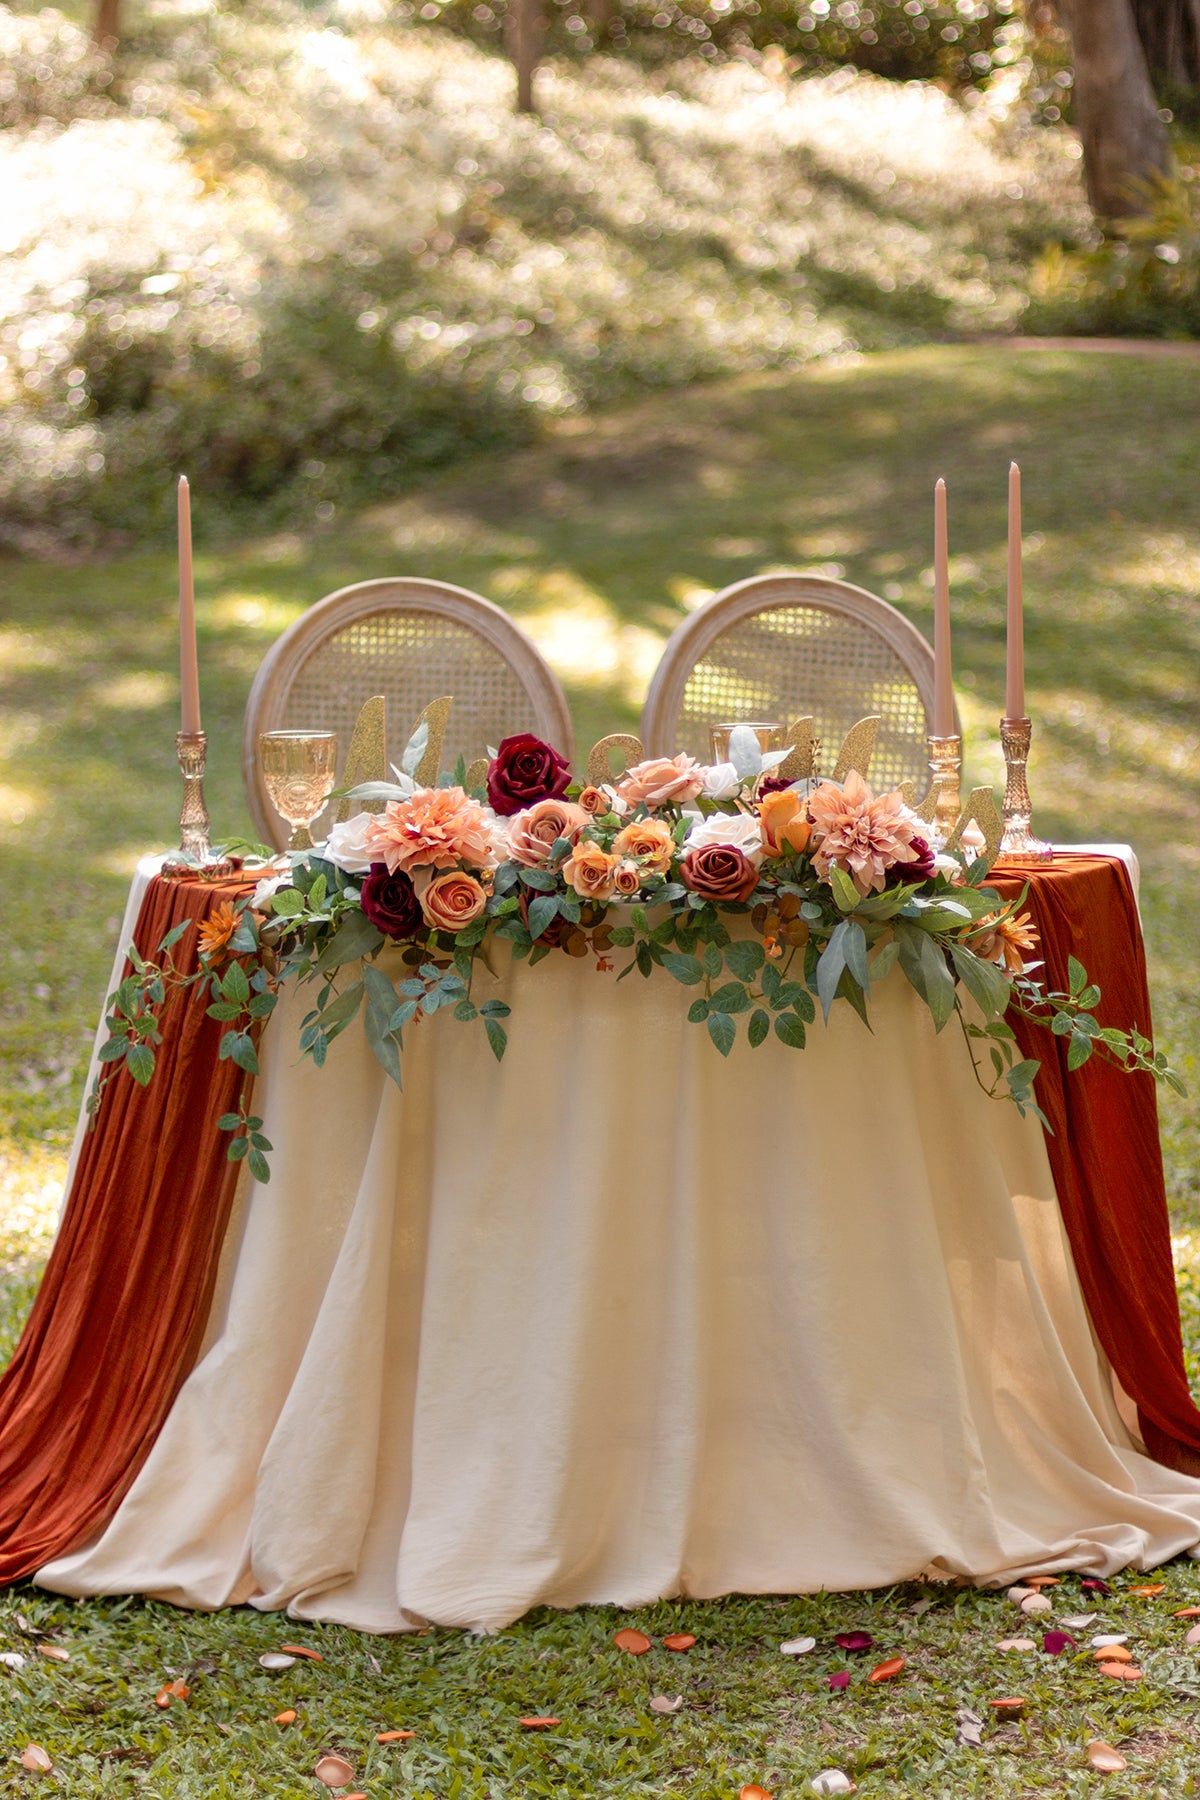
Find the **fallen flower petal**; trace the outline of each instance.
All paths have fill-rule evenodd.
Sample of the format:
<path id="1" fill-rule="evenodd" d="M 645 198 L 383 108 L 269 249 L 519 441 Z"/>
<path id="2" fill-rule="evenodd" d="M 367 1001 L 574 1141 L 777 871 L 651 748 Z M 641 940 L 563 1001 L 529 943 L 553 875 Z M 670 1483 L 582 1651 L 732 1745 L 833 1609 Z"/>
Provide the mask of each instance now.
<path id="1" fill-rule="evenodd" d="M 1005 1652 L 1012 1651 L 1030 1651 L 1036 1649 L 1036 1644 L 1034 1640 L 1026 1638 L 1011 1638 L 1002 1640 L 998 1644 L 998 1649 Z"/>
<path id="2" fill-rule="evenodd" d="M 630 1654 L 639 1655 L 646 1653 L 651 1647 L 651 1639 L 642 1632 L 633 1628 L 625 1628 L 615 1633 L 613 1642 L 616 1647 Z"/>
<path id="3" fill-rule="evenodd" d="M 800 1637 L 785 1641 L 780 1644 L 780 1654 L 787 1656 L 799 1656 L 809 1654 L 816 1646 L 816 1640 L 812 1637 Z"/>
<path id="4" fill-rule="evenodd" d="M 1152 1583 L 1135 1586 L 1126 1590 L 1129 1594 L 1141 1597 L 1154 1597 L 1166 1591 L 1166 1583 Z"/>
<path id="5" fill-rule="evenodd" d="M 318 1662 L 323 1662 L 324 1658 L 322 1654 L 306 1647 L 290 1644 L 281 1645 L 281 1653 Z"/>
<path id="6" fill-rule="evenodd" d="M 1035 1592 L 1020 1602 L 1022 1612 L 1028 1614 L 1049 1612 L 1053 1609 L 1051 1602 L 1039 1593 Z"/>
<path id="7" fill-rule="evenodd" d="M 271 1672 L 280 1672 L 294 1666 L 295 1660 L 294 1656 L 276 1652 L 268 1652 L 259 1656 L 258 1661 L 261 1667 Z"/>
<path id="8" fill-rule="evenodd" d="M 1200 1618 L 1200 1606 L 1189 1606 L 1175 1610 L 1171 1616 L 1178 1618 L 1191 1618 L 1195 1617 Z"/>
<path id="9" fill-rule="evenodd" d="M 375 1741 L 380 1744 L 386 1744 L 408 1740 L 416 1735 L 415 1731 L 408 1729 L 387 1730 L 377 1733 Z"/>
<path id="10" fill-rule="evenodd" d="M 522 1728 L 528 1730 L 547 1730 L 559 1725 L 561 1721 L 558 1717 L 544 1716 L 524 1716 L 519 1719 L 519 1723 Z"/>
<path id="11" fill-rule="evenodd" d="M 161 1709 L 165 1709 L 169 1708 L 172 1702 L 173 1696 L 169 1687 L 162 1687 L 155 1696 L 155 1705 Z"/>
<path id="12" fill-rule="evenodd" d="M 298 1713 L 293 1709 L 286 1709 L 275 1716 L 273 1722 L 282 1727 L 288 1726 L 295 1722 Z"/>
<path id="13" fill-rule="evenodd" d="M 1056 1656 L 1061 1654 L 1068 1648 L 1073 1648 L 1077 1645 L 1075 1638 L 1065 1631 L 1054 1630 L 1045 1633 L 1043 1639 L 1043 1649 L 1047 1654 Z"/>
<path id="14" fill-rule="evenodd" d="M 1093 1740 L 1088 1743 L 1086 1750 L 1087 1761 L 1092 1769 L 1098 1772 L 1122 1772 L 1127 1766 L 1126 1759 L 1114 1748 L 1102 1740 Z"/>
<path id="15" fill-rule="evenodd" d="M 39 1773 L 49 1773 L 53 1771 L 53 1763 L 49 1754 L 41 1745 L 30 1742 L 21 1753 L 20 1762 L 25 1769 Z"/>
<path id="16" fill-rule="evenodd" d="M 1102 1647 L 1127 1643 L 1127 1634 L 1103 1634 L 1095 1636 L 1089 1641 L 1093 1647 Z"/>
<path id="17" fill-rule="evenodd" d="M 1015 1604 L 1018 1604 L 1035 1593 L 1035 1589 L 1026 1584 L 1017 1584 L 1007 1589 L 1007 1598 Z"/>
<path id="18" fill-rule="evenodd" d="M 38 1643 L 37 1648 L 39 1654 L 50 1660 L 64 1663 L 70 1660 L 70 1652 L 59 1646 L 46 1643 Z"/>
<path id="19" fill-rule="evenodd" d="M 1143 1671 L 1131 1664 L 1107 1661 L 1098 1665 L 1101 1673 L 1114 1678 L 1135 1681 L 1143 1680 Z"/>
<path id="20" fill-rule="evenodd" d="M 684 1632 L 669 1635 L 663 1638 L 663 1645 L 669 1651 L 679 1653 L 685 1652 L 693 1647 L 697 1640 L 693 1634 Z"/>
<path id="21" fill-rule="evenodd" d="M 1108 1644 L 1093 1651 L 1093 1660 L 1100 1662 L 1133 1662 L 1133 1655 L 1124 1645 L 1116 1644 Z"/>
<path id="22" fill-rule="evenodd" d="M 1035 1589 L 1039 1589 L 1061 1584 L 1061 1578 L 1053 1575 L 1039 1575 L 1025 1578 L 1025 1585 Z"/>
<path id="23" fill-rule="evenodd" d="M 27 1660 L 25 1656 L 17 1652 L 2 1652 L 0 1656 L 0 1665 L 13 1670 L 18 1670 L 24 1667 Z"/>
<path id="24" fill-rule="evenodd" d="M 873 1668 L 868 1677 L 869 1682 L 881 1682 L 895 1678 L 902 1672 L 906 1665 L 906 1658 L 898 1656 L 887 1660 Z"/>
<path id="25" fill-rule="evenodd" d="M 657 1695 L 650 1698 L 650 1709 L 659 1714 L 673 1714 L 681 1710 L 683 1703 L 682 1696 L 669 1697 L 662 1695 Z"/>
<path id="26" fill-rule="evenodd" d="M 354 1767 L 346 1759 L 337 1753 L 327 1752 L 320 1757 L 314 1769 L 314 1775 L 326 1786 L 332 1788 L 345 1786 L 354 1779 Z"/>
<path id="27" fill-rule="evenodd" d="M 1184 1643 L 1192 1647 L 1200 1642 L 1200 1625 L 1191 1628 L 1185 1636 Z"/>
<path id="28" fill-rule="evenodd" d="M 1014 1718 L 1019 1716 L 1024 1710 L 1026 1703 L 1024 1697 L 1010 1696 L 991 1700 L 988 1704 L 999 1718 Z"/>
<path id="29" fill-rule="evenodd" d="M 850 1671 L 839 1671 L 830 1674 L 827 1678 L 827 1685 L 833 1691 L 842 1691 L 849 1687 L 851 1679 Z"/>
<path id="30" fill-rule="evenodd" d="M 743 1785 L 739 1792 L 738 1800 L 773 1800 L 769 1792 L 756 1784 Z"/>
<path id="31" fill-rule="evenodd" d="M 840 1633 L 836 1634 L 834 1642 L 840 1647 L 850 1653 L 859 1653 L 867 1651 L 873 1646 L 874 1640 L 870 1634 L 861 1630 Z"/>
<path id="32" fill-rule="evenodd" d="M 1095 1621 L 1098 1615 L 1094 1613 L 1082 1615 L 1064 1616 L 1062 1622 L 1065 1626 L 1075 1629 L 1084 1629 Z"/>
<path id="33" fill-rule="evenodd" d="M 854 1783 L 844 1771 L 837 1769 L 829 1769 L 821 1772 L 810 1781 L 810 1788 L 815 1793 L 822 1796 L 851 1795 L 857 1791 Z"/>
<path id="34" fill-rule="evenodd" d="M 1110 1586 L 1105 1580 L 1098 1578 L 1084 1578 L 1079 1585 L 1086 1590 L 1091 1590 L 1106 1595 L 1111 1594 L 1112 1590 Z"/>

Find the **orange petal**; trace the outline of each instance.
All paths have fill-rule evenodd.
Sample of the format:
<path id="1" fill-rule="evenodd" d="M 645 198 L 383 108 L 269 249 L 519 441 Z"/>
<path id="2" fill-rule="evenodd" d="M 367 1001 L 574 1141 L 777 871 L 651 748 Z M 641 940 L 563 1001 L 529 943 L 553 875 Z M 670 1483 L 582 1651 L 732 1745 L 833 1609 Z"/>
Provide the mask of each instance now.
<path id="1" fill-rule="evenodd" d="M 376 1734 L 376 1743 L 385 1744 L 397 1742 L 413 1738 L 416 1734 L 413 1730 L 398 1729 L 380 1732 Z"/>
<path id="2" fill-rule="evenodd" d="M 1143 1680 L 1143 1671 L 1127 1663 L 1109 1661 L 1098 1664 L 1101 1673 L 1116 1678 L 1134 1681 Z"/>
<path id="3" fill-rule="evenodd" d="M 1010 1696 L 989 1701 L 989 1706 L 1001 1717 L 1018 1716 L 1024 1709 L 1026 1703 L 1023 1697 Z"/>
<path id="4" fill-rule="evenodd" d="M 642 1632 L 632 1628 L 624 1628 L 615 1634 L 613 1640 L 615 1646 L 631 1654 L 640 1655 L 651 1649 L 651 1639 Z"/>
<path id="5" fill-rule="evenodd" d="M 20 1761 L 23 1768 L 40 1773 L 50 1773 L 53 1769 L 52 1759 L 47 1751 L 38 1744 L 30 1742 L 21 1753 Z"/>
<path id="6" fill-rule="evenodd" d="M 1130 1594 L 1142 1597 L 1153 1597 L 1166 1591 L 1166 1583 L 1152 1583 L 1132 1587 L 1125 1591 Z"/>
<path id="7" fill-rule="evenodd" d="M 891 1679 L 899 1675 L 907 1665 L 904 1657 L 896 1656 L 876 1666 L 869 1674 L 868 1680 L 872 1682 L 879 1682 Z"/>
<path id="8" fill-rule="evenodd" d="M 1200 1617 L 1200 1606 L 1188 1606 L 1183 1608 L 1175 1610 L 1172 1614 L 1173 1617 L 1184 1618 Z"/>
<path id="9" fill-rule="evenodd" d="M 170 1687 L 165 1686 L 158 1691 L 155 1697 L 155 1705 L 162 1709 L 169 1708 L 172 1702 L 173 1697 L 173 1693 Z"/>
<path id="10" fill-rule="evenodd" d="M 1025 1578 L 1023 1585 L 1036 1589 L 1052 1586 L 1060 1584 L 1061 1577 L 1050 1575 L 1039 1575 Z"/>
<path id="11" fill-rule="evenodd" d="M 293 1644 L 285 1644 L 280 1647 L 282 1653 L 323 1663 L 324 1659 L 322 1654 L 308 1648 Z"/>
<path id="12" fill-rule="evenodd" d="M 684 1632 L 674 1634 L 664 1637 L 663 1644 L 668 1651 L 675 1652 L 684 1652 L 693 1647 L 697 1640 L 693 1634 Z"/>
<path id="13" fill-rule="evenodd" d="M 275 1716 L 273 1722 L 282 1727 L 288 1726 L 295 1722 L 298 1713 L 293 1709 L 286 1709 Z"/>
<path id="14" fill-rule="evenodd" d="M 1123 1645 L 1106 1645 L 1094 1651 L 1093 1656 L 1094 1661 L 1105 1663 L 1126 1663 L 1134 1660 L 1130 1651 Z"/>
<path id="15" fill-rule="evenodd" d="M 522 1728 L 529 1730 L 547 1730 L 559 1725 L 561 1721 L 557 1717 L 528 1716 L 520 1718 L 519 1723 Z"/>
<path id="16" fill-rule="evenodd" d="M 354 1767 L 338 1753 L 327 1752 L 321 1756 L 313 1770 L 317 1778 L 328 1787 L 332 1788 L 345 1786 L 354 1779 Z"/>
<path id="17" fill-rule="evenodd" d="M 37 1650 L 44 1658 L 64 1663 L 70 1660 L 70 1652 L 60 1646 L 44 1643 L 38 1643 Z"/>
<path id="18" fill-rule="evenodd" d="M 739 1792 L 738 1800 L 773 1800 L 769 1792 L 756 1784 L 749 1784 L 742 1787 Z"/>

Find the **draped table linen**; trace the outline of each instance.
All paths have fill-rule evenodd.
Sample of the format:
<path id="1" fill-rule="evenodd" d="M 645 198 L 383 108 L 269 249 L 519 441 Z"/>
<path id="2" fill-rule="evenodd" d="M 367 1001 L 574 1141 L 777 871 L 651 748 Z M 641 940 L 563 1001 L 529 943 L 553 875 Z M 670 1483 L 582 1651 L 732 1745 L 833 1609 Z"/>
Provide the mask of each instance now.
<path id="1" fill-rule="evenodd" d="M 915 1576 L 931 1564 L 985 1583 L 1039 1569 L 1149 1567 L 1200 1541 L 1200 1481 L 1150 1460 L 1122 1416 L 1075 1270 L 1040 1126 L 980 1092 L 956 1028 L 937 1036 L 919 999 L 895 976 L 872 993 L 870 1033 L 847 1007 L 812 1029 L 806 1051 L 739 1043 L 727 1061 L 686 1018 L 686 994 L 662 974 L 621 983 L 565 956 L 514 966 L 501 955 L 475 996 L 511 1002 L 509 1050 L 497 1066 L 479 1029 L 438 1016 L 406 1032 L 403 1094 L 388 1082 L 357 1029 L 335 1040 L 324 1071 L 296 1060 L 297 1023 L 311 996 L 290 993 L 265 1036 L 255 1105 L 276 1148 L 269 1187 L 242 1177 L 202 1350 L 115 1516 L 82 1547 L 46 1561 L 37 1580 L 64 1593 L 147 1592 L 196 1608 L 242 1602 L 386 1632 L 423 1622 L 497 1629 L 536 1604 L 639 1603 L 660 1596 L 874 1587 Z"/>

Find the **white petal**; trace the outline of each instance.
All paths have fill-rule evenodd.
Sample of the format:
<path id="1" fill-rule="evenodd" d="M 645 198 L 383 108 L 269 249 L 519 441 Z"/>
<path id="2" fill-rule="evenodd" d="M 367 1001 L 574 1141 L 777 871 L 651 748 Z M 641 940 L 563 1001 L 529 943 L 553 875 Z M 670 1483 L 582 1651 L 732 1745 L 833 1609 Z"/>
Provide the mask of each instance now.
<path id="1" fill-rule="evenodd" d="M 1128 1634 L 1101 1634 L 1093 1637 L 1090 1641 L 1090 1646 L 1094 1648 L 1101 1648 L 1127 1643 Z"/>
<path id="2" fill-rule="evenodd" d="M 857 1791 L 854 1782 L 840 1769 L 829 1769 L 821 1772 L 811 1780 L 810 1787 L 816 1794 L 824 1796 L 849 1795 Z"/>
<path id="3" fill-rule="evenodd" d="M 816 1646 L 816 1640 L 812 1637 L 804 1636 L 782 1642 L 780 1646 L 780 1653 L 786 1656 L 799 1656 L 809 1654 Z"/>

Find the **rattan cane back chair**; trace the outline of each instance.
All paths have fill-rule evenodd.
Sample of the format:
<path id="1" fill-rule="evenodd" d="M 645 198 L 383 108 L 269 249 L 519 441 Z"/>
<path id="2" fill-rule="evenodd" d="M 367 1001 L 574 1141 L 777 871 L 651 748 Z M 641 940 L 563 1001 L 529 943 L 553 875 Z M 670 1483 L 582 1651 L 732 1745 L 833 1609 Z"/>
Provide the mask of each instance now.
<path id="1" fill-rule="evenodd" d="M 705 761 L 710 760 L 709 727 L 716 722 L 790 721 L 811 715 L 821 747 L 818 769 L 830 775 L 846 730 L 864 716 L 879 715 L 881 722 L 869 771 L 872 787 L 885 789 L 911 778 L 923 794 L 928 780 L 927 736 L 932 718 L 934 669 L 933 649 L 917 629 L 887 602 L 852 584 L 819 576 L 783 574 L 749 578 L 716 594 L 682 622 L 669 639 L 651 685 L 641 718 L 640 735 L 647 755 L 666 755 L 682 749 Z"/>
<path id="2" fill-rule="evenodd" d="M 244 718 L 242 754 L 244 780 L 250 812 L 262 839 L 282 847 L 287 832 L 268 799 L 256 756 L 259 733 L 274 729 L 336 730 L 339 735 L 339 780 L 358 713 L 368 697 L 382 693 L 387 701 L 388 757 L 397 762 L 408 735 L 426 704 L 446 694 L 454 698 L 441 759 L 442 768 L 453 768 L 460 752 L 469 762 L 510 734 L 529 729 L 571 758 L 574 743 L 570 715 L 560 684 L 534 645 L 506 614 L 484 598 L 450 584 L 415 578 L 383 578 L 355 583 L 320 599 L 283 633 L 265 657 L 253 684 Z M 328 812 L 313 830 L 316 836 L 329 819 Z"/>

